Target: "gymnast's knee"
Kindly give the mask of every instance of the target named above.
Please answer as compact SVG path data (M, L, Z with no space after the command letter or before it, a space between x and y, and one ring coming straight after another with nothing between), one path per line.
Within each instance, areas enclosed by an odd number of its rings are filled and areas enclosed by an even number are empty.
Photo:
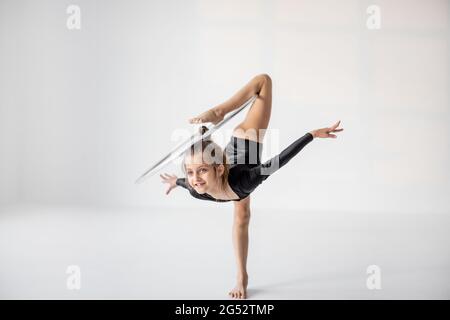
M261 80L266 83L270 83L270 84L272 83L272 79L271 78L268 74L264 73L260 74L255 77L262 79Z

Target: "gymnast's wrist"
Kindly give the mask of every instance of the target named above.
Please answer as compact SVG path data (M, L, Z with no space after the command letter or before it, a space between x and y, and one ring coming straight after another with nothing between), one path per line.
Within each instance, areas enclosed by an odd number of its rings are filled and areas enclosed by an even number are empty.
M311 131L309 133L314 137L312 138L316 138L316 130Z

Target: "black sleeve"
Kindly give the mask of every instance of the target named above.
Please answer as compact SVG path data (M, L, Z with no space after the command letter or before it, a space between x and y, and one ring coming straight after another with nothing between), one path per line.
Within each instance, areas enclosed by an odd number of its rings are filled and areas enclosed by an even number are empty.
M176 180L176 184L188 190L191 195L195 198L203 200L209 200L214 201L214 199L206 195L197 193L188 183L186 180L186 178L179 178Z
M298 139L286 148L278 155L275 156L269 160L249 170L248 175L246 175L245 184L246 192L252 192L254 189L271 175L285 165L304 148L307 144L313 140L313 135L309 132L305 134L305 135Z
M176 183L177 185L187 189L189 189L187 185L186 178L178 178L176 181Z

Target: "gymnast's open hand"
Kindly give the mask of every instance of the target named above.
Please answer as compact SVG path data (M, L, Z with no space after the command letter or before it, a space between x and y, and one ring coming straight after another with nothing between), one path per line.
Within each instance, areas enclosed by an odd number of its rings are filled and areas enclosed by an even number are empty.
M166 195L173 189L177 187L176 180L177 182L177 176L175 175L170 175L166 173L163 174L165 175L160 174L160 177L164 180L161 182L166 183L170 184L169 185L169 187L166 191Z
M340 122L340 119L337 123L330 127L323 128L314 130L310 132L313 136L315 138L337 138L337 136L333 134L330 133L333 132L337 132L345 130L342 128L336 128L339 126Z

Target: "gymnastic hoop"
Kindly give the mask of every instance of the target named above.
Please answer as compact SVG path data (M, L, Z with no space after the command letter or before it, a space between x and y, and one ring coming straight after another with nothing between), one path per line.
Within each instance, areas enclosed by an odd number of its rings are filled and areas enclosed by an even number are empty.
M140 176L135 182L135 184L141 183L154 174L165 167L170 163L175 160L183 154L193 145L204 138L208 137L244 109L253 103L257 97L257 95L254 95L232 113L228 115L221 121L215 125L211 123L209 126L204 123L201 124L204 125L209 129L205 133L201 134L200 132L194 133L191 137L179 144L174 148L164 157L153 165Z

